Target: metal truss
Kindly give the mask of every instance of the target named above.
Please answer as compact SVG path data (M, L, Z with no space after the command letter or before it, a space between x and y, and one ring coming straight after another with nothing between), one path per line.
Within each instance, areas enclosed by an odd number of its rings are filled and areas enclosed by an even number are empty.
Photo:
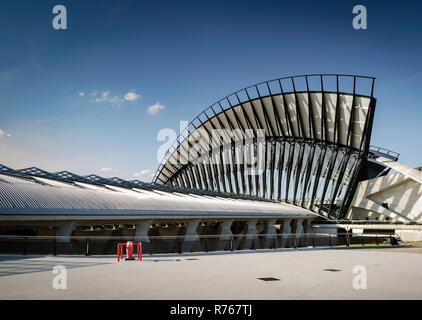
M169 185L165 185L154 183L149 183L138 180L133 180L129 181L116 177L106 178L93 174L82 176L67 171L63 171L52 173L36 167L31 167L23 169L17 170L11 168L0 164L0 174L3 174L37 182L36 178L41 178L63 182L71 184L82 183L99 186L100 187L114 186L129 189L142 189L152 191L161 191L173 193L204 195L212 197L216 197L230 199L255 200L260 201L272 201L268 199L240 194L231 194L210 190L205 190Z
M332 219L344 218L357 184L362 178L369 152L370 140L376 102L373 96L375 78L366 76L331 74L313 74L280 78L256 84L235 92L212 105L199 114L180 134L176 141L166 154L155 175L153 181L157 184L246 195L281 201L309 209ZM251 167L244 159L252 154L258 165ZM216 138L214 131L226 129L220 138ZM239 136L250 138L251 143L244 142ZM260 141L259 134L265 132L264 142Z

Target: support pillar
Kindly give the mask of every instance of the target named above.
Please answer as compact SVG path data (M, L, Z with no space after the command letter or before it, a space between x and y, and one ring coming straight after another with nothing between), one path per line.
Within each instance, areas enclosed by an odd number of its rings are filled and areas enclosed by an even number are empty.
M220 235L217 246L217 250L225 250L226 248L231 249L229 245L231 240L232 240L232 235L231 226L233 222L233 219L228 219L223 221L221 230ZM232 243L232 244L234 248L234 243Z
M66 254L73 253L73 249L71 243L70 238L76 225L76 221L70 221L62 224L57 227L56 232L56 236L57 236L54 250L54 254Z
M292 246L293 241L292 234L291 236L292 230L290 225L291 223L291 219L284 219L283 221L283 225L281 241L280 247L283 248L287 248Z
M134 239L135 242L141 242L142 244L151 242L150 241L148 235L148 231L150 226L152 222L152 220L145 220L135 224Z
M56 234L57 238L57 242L66 243L70 243L70 238L76 225L76 221L69 221L71 222L66 222L57 227Z
M252 246L252 242L254 242L254 248L257 248L258 244L258 238L257 233L256 226L258 222L258 219L253 219L248 221L248 225L247 232L245 240L243 249L249 250Z
M311 222L312 224L312 219L305 219L303 224L304 228L305 236L306 241L305 246L312 246L312 227Z
M264 248L269 248L278 247L278 244L276 243L277 239L276 234L277 232L275 227L276 219L271 219L267 221L267 226L266 230L265 243Z
M186 233L184 239L183 245L182 247L182 251L186 251L188 252L193 250L195 244L199 244L200 240L197 232L197 228L199 224L200 220L201 219L195 219L188 222L187 223Z
M306 240L305 242L305 238L303 224L304 219L296 219L295 224L295 235L296 239L297 247L301 247L305 246Z

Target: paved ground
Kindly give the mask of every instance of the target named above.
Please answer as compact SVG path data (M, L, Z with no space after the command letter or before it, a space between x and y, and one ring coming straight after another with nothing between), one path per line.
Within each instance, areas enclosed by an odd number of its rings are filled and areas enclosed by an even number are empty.
M231 253L222 253L145 256L143 261L125 261L117 263L114 257L70 257L4 256L0 256L0 299L422 299L422 248L408 248L356 249L326 250L321 249L244 251ZM364 265L367 271L367 290L355 290L352 285L353 279L356 275L352 273L354 265ZM57 275L51 271L55 265L64 265L67 269L67 289L63 290L52 289L53 278ZM272 278L280 281L264 281L257 278Z
M20 256L0 256L0 277L4 276L37 272L42 272L46 271L51 272L53 268L57 265L65 265L68 269L82 267L93 266L100 265L105 263L100 263L93 261L75 261L72 259L58 259L54 258L50 259L43 259L32 257L24 259ZM0 279L0 288L1 286L1 278Z

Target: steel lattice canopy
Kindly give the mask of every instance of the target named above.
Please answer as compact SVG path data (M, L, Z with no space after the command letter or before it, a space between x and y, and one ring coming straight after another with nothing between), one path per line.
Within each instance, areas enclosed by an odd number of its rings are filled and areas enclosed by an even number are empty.
M29 167L31 168L27 168L19 170L18 169L18 173L19 173L32 176L43 177L53 178L57 178L54 174L43 170L36 167Z
M18 173L14 170L10 168L3 165L0 165L0 172L3 173L15 174Z
M286 77L263 82L237 91L213 104L198 115L182 132L167 152L154 177L154 182L158 184L179 186L185 188L224 192L232 194L241 194L287 202L319 213L331 218L340 218L345 215L356 185L362 179L368 155L376 100L373 96L375 78L371 77L351 75L320 74ZM262 148L257 158L258 168L251 170L244 164L246 152ZM251 148L244 141L246 136L251 142Z

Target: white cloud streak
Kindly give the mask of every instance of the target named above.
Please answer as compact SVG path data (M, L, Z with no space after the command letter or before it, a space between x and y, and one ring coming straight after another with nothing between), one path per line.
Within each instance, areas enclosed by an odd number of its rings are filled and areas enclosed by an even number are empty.
M142 170L138 172L134 173L134 176L138 176L145 175L151 172L149 171L151 170L146 169L144 170Z
M135 101L139 99L140 97L141 99L141 95L137 94L136 93L132 91L133 92L129 92L124 95L124 100L129 101Z
M94 90L91 94L92 97L91 102L97 103L101 103L105 102L109 103L114 107L120 107L125 101L129 101L132 102L137 100L141 98L141 95L140 95L133 91L127 92L122 98L117 95L112 96L110 95L110 91L103 91L99 96L97 90ZM79 92L78 94L83 97L85 95L84 92Z
M150 180L152 180L153 176L153 174L149 169L145 169L138 172L134 173L134 176L138 177L140 179L145 181Z
M120 107L123 103L124 101L117 96L114 96L110 98L109 97L107 101L111 104L112 104L113 107Z
M92 100L94 102L98 103L106 101L109 99L108 97L110 93L109 91L104 91L101 96Z
M158 102L148 108L147 111L152 115L156 115L158 114L160 110L164 109L165 107Z

